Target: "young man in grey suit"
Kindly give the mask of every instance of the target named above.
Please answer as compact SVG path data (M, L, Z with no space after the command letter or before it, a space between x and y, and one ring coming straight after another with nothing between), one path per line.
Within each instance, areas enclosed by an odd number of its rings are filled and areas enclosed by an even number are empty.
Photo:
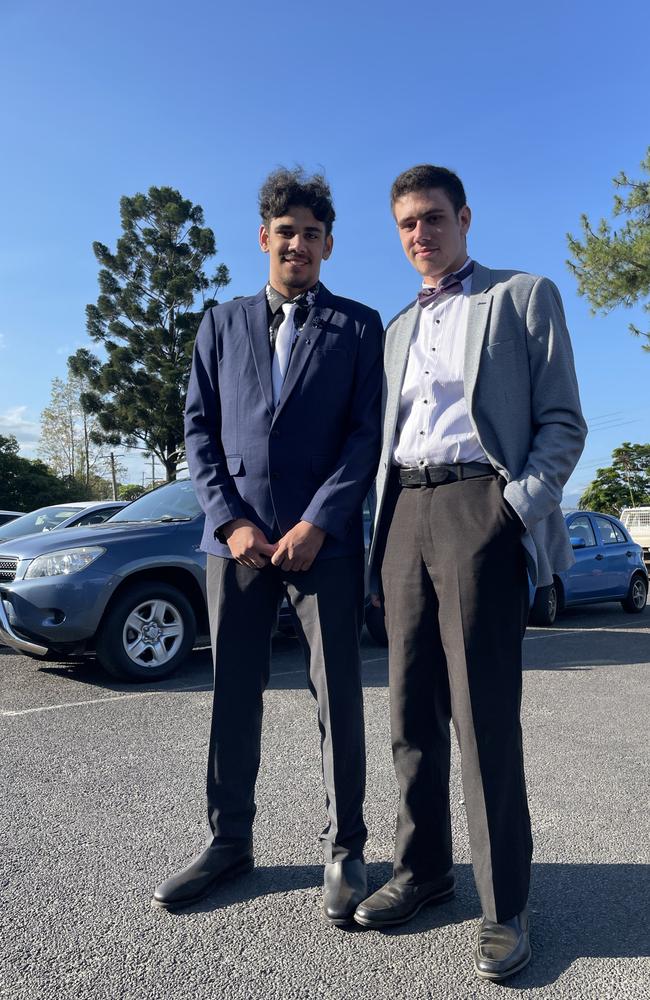
M393 879L358 907L354 918L365 927L382 927L405 922L425 904L446 901L454 892L449 794L450 718L461 749L463 783L474 871L483 911L473 958L479 977L500 980L524 967L530 959L527 906L532 846L523 764L520 716L523 635L528 613L528 573L538 586L551 582L551 569L566 569L574 559L559 504L564 486L582 451L586 430L581 411L572 353L559 293L550 280L514 271L490 270L468 258L466 241L471 215L460 178L446 169L423 164L405 172L392 184L391 203L403 249L424 282L417 299L393 320L386 331L383 447L377 483L377 516L371 556L371 578L381 571L388 634L393 755L400 791Z
M364 542L361 506L378 467L383 333L379 313L358 302L332 294L319 280L321 264L332 254L334 210L329 187L321 176L279 169L268 177L260 192L260 247L269 259L269 281L257 294L217 305L205 314L197 336L187 398L185 428L188 463L197 496L206 516L202 547L207 553L207 589L215 673L207 784L208 815L212 836L208 847L185 869L167 880L154 891L153 905L171 910L194 904L221 882L253 867L252 836L262 723L263 692L269 678L271 638L282 598L288 598L306 655L310 688L317 701L328 822L321 836L325 857L324 914L335 925L351 922L356 905L367 893L363 850L366 834L362 808L365 784L365 756L359 641L363 612Z

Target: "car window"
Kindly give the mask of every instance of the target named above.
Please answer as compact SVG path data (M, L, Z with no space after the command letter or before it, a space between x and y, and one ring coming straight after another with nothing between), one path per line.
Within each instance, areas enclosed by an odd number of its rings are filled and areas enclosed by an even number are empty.
M111 523L122 521L142 521L166 519L192 519L202 512L196 496L191 481L186 479L169 483L140 497L112 516Z
M581 515L574 518L569 525L569 533L571 537L583 538L587 547L596 546L596 541L594 532L589 519L587 515Z
M114 513L121 508L108 507L100 510L93 510L82 516L79 520L75 522L75 526L82 526L92 524L102 523Z
M76 513L80 512L84 508L50 506L33 511L15 519L2 527L2 540L10 539L33 533L52 530L62 522Z
M603 517L596 516L595 519L603 544L614 544L625 540L617 529L614 523Z

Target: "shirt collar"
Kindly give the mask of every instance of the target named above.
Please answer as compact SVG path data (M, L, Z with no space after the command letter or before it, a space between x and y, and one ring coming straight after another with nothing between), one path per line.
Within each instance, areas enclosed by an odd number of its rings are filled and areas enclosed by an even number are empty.
M272 314L275 315L286 302L295 303L309 310L314 305L321 287L320 281L309 289L292 298L288 298L278 291L268 282L265 289L267 302Z

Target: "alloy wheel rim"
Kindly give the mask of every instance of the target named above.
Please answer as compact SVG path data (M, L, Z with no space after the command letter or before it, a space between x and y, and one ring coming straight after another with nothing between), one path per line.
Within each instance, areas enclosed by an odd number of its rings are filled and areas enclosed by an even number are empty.
M548 597L548 614L551 621L554 621L557 613L557 594L555 586L551 586Z
M645 585L641 579L634 580L632 595L632 601L635 607L642 608L646 605L647 595Z
M124 625L122 635L123 648L131 661L140 667L151 669L166 665L176 654L183 640L184 634L184 626L182 617L175 605L164 599L154 598L140 603L129 613Z

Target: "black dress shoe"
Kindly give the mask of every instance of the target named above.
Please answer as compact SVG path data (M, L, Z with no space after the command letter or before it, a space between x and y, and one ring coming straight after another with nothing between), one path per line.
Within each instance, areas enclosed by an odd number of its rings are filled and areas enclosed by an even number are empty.
M159 908L170 909L182 908L193 904L209 894L216 885L237 875L252 870L254 863L251 843L246 841L225 844L216 842L207 847L188 867L166 880L155 889L152 900L152 906Z
M510 976L524 968L531 959L528 923L528 911L525 907L521 914L501 923L492 922L483 917L479 926L474 954L475 969L479 977L496 981Z
M444 902L453 897L455 890L455 881L452 870L438 880L417 884L402 883L392 879L357 907L354 917L355 921L365 927L379 928L401 924L415 916L424 905Z
M326 919L331 923L337 926L343 926L352 922L356 907L363 900L367 893L367 884L366 869L363 858L325 863L324 878L323 911Z

